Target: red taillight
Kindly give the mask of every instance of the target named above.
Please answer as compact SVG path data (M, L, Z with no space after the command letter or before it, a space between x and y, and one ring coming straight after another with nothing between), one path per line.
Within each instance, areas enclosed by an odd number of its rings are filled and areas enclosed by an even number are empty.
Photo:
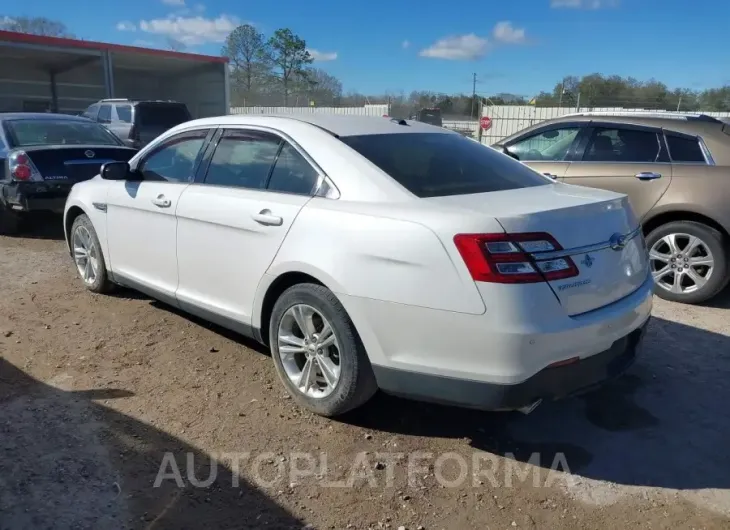
M28 155L23 152L21 152L16 154L14 158L15 163L21 165L27 166L29 164L29 160Z
M21 164L12 166L11 173L12 177L18 180L29 180L32 175L32 169L27 165Z
M578 268L569 256L546 259L541 259L538 253L562 250L558 242L548 233L521 233L519 234L459 234L454 237L454 241L474 281L497 283L530 283L563 279L578 276Z

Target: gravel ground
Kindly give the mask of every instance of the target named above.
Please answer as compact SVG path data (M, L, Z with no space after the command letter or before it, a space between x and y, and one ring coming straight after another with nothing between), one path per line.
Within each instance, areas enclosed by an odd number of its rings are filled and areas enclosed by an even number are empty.
M59 234L35 231L25 238L0 239L0 529L239 528L395 529L606 528L730 528L730 326L730 294L709 307L686 307L657 300L642 358L625 376L592 395L540 406L531 415L486 413L421 404L379 395L362 409L334 422L300 411L283 392L266 351L234 334L188 317L133 292L121 290L113 296L94 296L81 288Z

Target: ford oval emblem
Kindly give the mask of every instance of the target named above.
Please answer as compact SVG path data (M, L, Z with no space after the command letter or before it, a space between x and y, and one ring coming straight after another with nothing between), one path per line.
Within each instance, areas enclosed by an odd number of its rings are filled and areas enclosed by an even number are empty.
M611 248L616 251L621 250L626 246L626 237L618 233L615 233L610 237L609 242Z
M86 150L84 153L86 157L90 159L95 157L95 155L94 151L90 150Z

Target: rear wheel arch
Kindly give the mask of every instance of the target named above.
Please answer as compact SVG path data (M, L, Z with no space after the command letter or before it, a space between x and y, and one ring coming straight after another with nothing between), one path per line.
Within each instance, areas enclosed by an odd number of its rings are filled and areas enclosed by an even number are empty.
M688 221L706 225L716 230L722 234L726 242L730 239L730 234L726 228L712 218L704 214L688 210L676 210L659 213L642 222L642 228L644 236L648 236L651 232L663 225L673 222L684 221Z
M307 273L296 271L288 271L278 276L268 287L263 297L260 314L260 336L261 340L265 345L269 346L269 329L270 321L274 306L279 297L288 289L298 284L310 283L327 287L325 283L321 281L317 278Z

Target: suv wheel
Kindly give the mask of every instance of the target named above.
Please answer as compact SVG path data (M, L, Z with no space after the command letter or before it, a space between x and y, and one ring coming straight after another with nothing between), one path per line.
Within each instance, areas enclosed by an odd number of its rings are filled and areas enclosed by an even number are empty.
M367 355L353 324L341 303L333 293L324 286L313 284L298 284L285 291L277 301L273 309L269 331L269 340L276 371L289 392L299 404L317 414L329 417L339 415L363 404L373 396L377 389L375 378Z
M646 239L649 251L650 267L655 283L655 293L661 298L672 301L693 304L704 302L715 296L727 285L729 278L727 273L728 251L722 234L713 228L700 223L689 221L676 221L660 226L651 232Z

